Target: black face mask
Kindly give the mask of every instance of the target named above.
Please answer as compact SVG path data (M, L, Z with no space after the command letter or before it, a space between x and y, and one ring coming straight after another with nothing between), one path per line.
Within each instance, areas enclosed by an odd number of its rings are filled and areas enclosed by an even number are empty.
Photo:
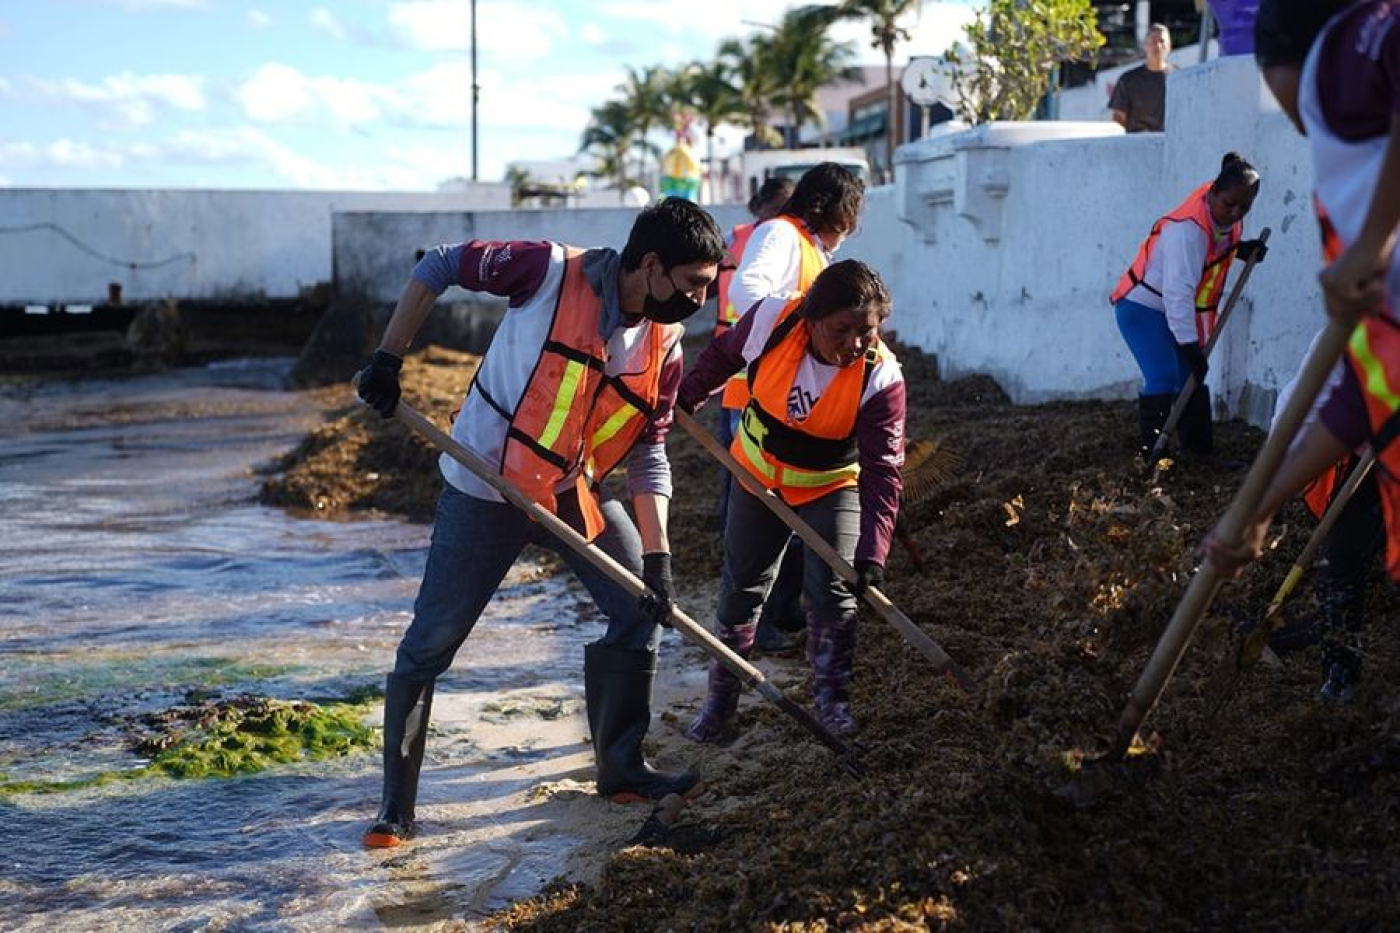
M671 281L674 290L671 296L661 301L652 295L648 278L648 292L644 299L642 313L649 320L663 324L680 323L700 309L701 305L691 299ZM669 282L670 274L666 273Z

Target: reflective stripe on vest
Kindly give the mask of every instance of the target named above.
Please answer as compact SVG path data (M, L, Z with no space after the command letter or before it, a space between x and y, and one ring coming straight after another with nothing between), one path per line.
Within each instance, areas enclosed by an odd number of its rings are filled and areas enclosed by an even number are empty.
M679 324L665 325L649 322L641 326L649 327L644 348L646 363L640 372L608 377L600 390L586 429L587 449L585 472L590 482L597 485L627 456L655 413L660 394L659 387L661 369L673 346L683 336L684 326Z
M605 526L594 486L622 459L644 429L659 396L660 364L682 327L646 322L646 364L639 372L612 377L605 376L607 347L599 331L603 305L583 274L583 251L565 246L565 267L548 334L514 413L488 396L478 380L473 386L495 411L509 422L501 462L502 475L534 501L557 512L557 490L569 473L583 467L575 484L584 527L579 530L591 541Z
M860 471L854 438L862 395L874 364L890 354L882 344L870 349L860 364L839 369L804 421L798 423L787 414L787 402L802 363L811 347L807 323L797 316L802 299L792 300L783 310L768 345L750 367L751 395L730 450L738 460L769 489L777 490L787 503L798 506L856 482ZM769 436L782 431L789 449L808 438L812 443L800 466L776 456Z
M799 278L794 292L798 295L804 295L829 261L818 245L814 233L810 232L802 221L789 215L780 215L764 223L787 223L799 234ZM743 373L738 373L726 383L721 399L721 406L727 409L742 409L749 400L749 390Z
M1237 223L1223 236L1217 235L1206 198L1211 185L1207 183L1197 188L1175 209L1155 222L1129 268L1120 279L1110 296L1110 304L1115 304L1139 284L1160 296L1160 292L1144 281L1146 269L1163 227L1170 222L1193 222L1207 237L1207 254L1194 297L1195 312L1206 317L1197 319L1198 338L1204 344L1214 329L1216 312L1236 245L1242 236L1242 224Z
M1376 451L1376 481L1382 503L1387 535L1387 568L1392 578L1400 581L1400 443L1395 443L1400 431L1400 324L1386 314L1368 316L1354 329L1348 344L1348 361L1359 381L1365 400L1373 447Z

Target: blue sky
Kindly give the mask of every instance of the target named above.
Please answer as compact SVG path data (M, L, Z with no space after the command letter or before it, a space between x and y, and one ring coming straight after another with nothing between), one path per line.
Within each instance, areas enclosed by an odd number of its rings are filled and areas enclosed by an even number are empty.
M433 190L442 180L470 174L469 0L405 0L401 2L225 2L221 0L0 0L0 186L79 187ZM590 108L611 97L627 68L711 58L722 38L747 34L796 4L783 0L478 0L480 178L498 181L511 160L565 158L575 151ZM928 2L910 25L916 36L896 56L940 53L971 15L967 0ZM867 27L851 23L840 36L857 42L862 62L883 62L869 46Z

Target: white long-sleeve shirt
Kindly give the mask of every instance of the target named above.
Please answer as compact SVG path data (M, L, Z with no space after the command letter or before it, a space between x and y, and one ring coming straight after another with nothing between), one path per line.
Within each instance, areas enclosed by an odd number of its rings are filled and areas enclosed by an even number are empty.
M1143 274L1143 282L1133 287L1124 297L1137 303L1163 312L1173 336L1178 344L1199 342L1196 324L1195 295L1201 280L1208 249L1207 236L1195 222L1183 220L1164 223Z
M790 223L766 222L757 226L746 245L729 292L732 303L741 316L747 312L760 300L771 297L790 297L798 293L801 270L801 235Z

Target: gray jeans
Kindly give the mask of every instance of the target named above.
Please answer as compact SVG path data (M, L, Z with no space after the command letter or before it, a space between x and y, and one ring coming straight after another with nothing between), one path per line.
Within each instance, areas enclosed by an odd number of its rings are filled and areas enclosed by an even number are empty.
M398 647L393 674L414 680L433 679L445 671L527 542L556 551L588 591L608 622L608 629L598 643L612 647L656 650L662 632L641 610L636 599L514 505L472 497L447 484L439 499L423 581L414 606L414 617ZM607 527L593 543L638 576L642 569L642 540L624 506L614 499L601 504ZM567 519L573 499L561 495L560 516Z
M791 535L787 526L760 501L736 482L730 498L725 527L723 571L717 613L720 626L727 629L755 623L775 577L777 566ZM853 561L860 530L860 510L857 486L844 487L794 510L848 562ZM803 562L803 592L808 601L809 610L820 623L833 623L856 613L856 599L834 575L826 563L813 555Z

